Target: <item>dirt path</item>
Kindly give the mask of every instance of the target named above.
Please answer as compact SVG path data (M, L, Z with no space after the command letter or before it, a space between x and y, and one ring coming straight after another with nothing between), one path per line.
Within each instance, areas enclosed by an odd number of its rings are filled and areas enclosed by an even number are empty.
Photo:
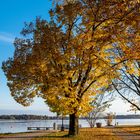
M31 140L33 138L37 138L41 136L45 136L45 135L50 133L51 132L56 132L54 131L38 131L36 132L23 133L19 134L12 134L1 136L0 135L0 140Z
M123 131L119 129L113 129L113 133L117 136L123 140L140 140L140 134L135 134L129 133L125 131Z

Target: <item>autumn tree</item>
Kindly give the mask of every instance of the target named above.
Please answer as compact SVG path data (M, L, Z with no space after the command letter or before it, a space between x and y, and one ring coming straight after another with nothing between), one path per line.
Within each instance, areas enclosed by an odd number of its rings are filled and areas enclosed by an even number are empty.
M12 95L16 101L23 105L27 106L31 104L35 96L41 96L49 106L52 111L64 114L70 116L69 131L69 135L78 135L78 117L85 114L86 115L92 108L90 101L98 94L104 93L104 89L107 89L111 83L113 78L114 79L120 76L116 71L121 63L129 59L129 55L116 61L111 57L115 54L110 50L114 48L114 43L119 40L115 35L123 33L129 25L125 24L130 20L134 19L138 3L137 1L125 0L82 0L69 0L63 1L54 2L54 8L50 10L51 22L37 18L36 21L25 25L24 29L22 31L23 38L15 39L15 50L14 57L3 63L3 69L7 78L9 87ZM123 48L125 48L124 44Z

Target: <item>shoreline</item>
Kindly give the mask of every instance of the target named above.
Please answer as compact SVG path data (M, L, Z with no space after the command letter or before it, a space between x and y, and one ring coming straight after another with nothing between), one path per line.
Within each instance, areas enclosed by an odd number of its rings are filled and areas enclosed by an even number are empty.
M62 120L62 118L57 118L59 119L55 118L53 119L49 118L51 119L0 119L0 121L33 121L33 122L36 121L41 121L54 120ZM126 120L124 119L130 120L134 120L132 119L136 120L135 119L137 120L140 119L140 118L116 118L116 120ZM86 120L86 118L79 118L79 120ZM107 118L100 118L97 120L104 120ZM63 118L63 120L69 120L69 118ZM114 118L113 120L115 120ZM24 123L25 122L23 122L23 123Z
M21 132L7 133L0 133L0 137L2 135L10 135L23 134L37 133L47 132L51 133L52 132L58 132L61 130L32 130L25 132ZM114 128L118 128L116 129L123 128L140 128L140 124L138 125L123 125L113 126L115 125L109 126L103 126L100 128L108 128L106 129ZM83 128L78 128L82 130L83 129L91 129L93 128L87 127L81 127ZM98 127L92 127L94 128L92 129L96 128ZM66 132L68 129L65 129Z

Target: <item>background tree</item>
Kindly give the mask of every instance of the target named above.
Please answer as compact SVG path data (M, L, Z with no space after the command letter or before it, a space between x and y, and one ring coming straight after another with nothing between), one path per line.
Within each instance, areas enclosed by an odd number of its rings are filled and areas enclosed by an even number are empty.
M114 81L113 80L113 85L118 94L122 97L122 99L130 104L131 108L131 109L135 111L140 110L140 84L139 67L139 62L137 61L130 61L132 62L123 63L123 69L122 67L119 71L121 75L122 76L118 79Z
M103 89L108 87L114 78L119 77L118 73L115 72L121 62L127 61L128 57L124 57L118 61L114 63L111 57L114 54L109 50L114 48L113 44L118 40L115 35L123 33L129 25L123 23L126 23L131 19L135 19L135 11L137 3L130 0L129 1L117 0L109 1L111 0L81 0L73 1L60 1L54 4L54 8L50 10L51 20L49 23L45 20L37 19L35 23L26 24L22 32L24 38L14 40L15 50L14 57L3 63L3 69L7 78L11 94L17 102L26 106L31 104L35 96L41 96L49 106L52 111L70 115L70 122L69 135L74 135L78 134L78 117L82 114L86 114L92 109L91 100L95 97L96 94L100 94L104 92Z
M105 119L107 126L112 126L113 118L114 120L115 116L113 113L107 113L107 116L106 114Z
M134 1L129 4L129 6L130 12L127 14L130 14L130 19L128 19L125 21L123 26L124 30L123 31L122 30L123 34L116 34L114 38L116 38L116 43L114 43L114 47L113 52L114 50L114 55L115 61L119 61L125 58L128 60L122 63L121 63L120 67L117 72L118 72L120 76L115 80L113 80L113 85L115 89L123 99L129 103L134 110L140 110L140 50L140 23L139 25L140 18L139 20L140 12L139 14L140 8L140 4L138 1ZM135 2L137 2L135 5L135 7L133 7ZM132 11L136 14L132 14L131 12ZM131 21L128 20L132 19L131 20Z
M104 117L104 114L103 114L106 109L109 108L110 104L111 106L111 101L113 101L113 99L112 95L106 93L104 94L100 94L96 95L95 99L92 101L91 100L92 107L93 105L93 110L90 112L88 114L86 118L91 128L95 126L96 121L101 118Z

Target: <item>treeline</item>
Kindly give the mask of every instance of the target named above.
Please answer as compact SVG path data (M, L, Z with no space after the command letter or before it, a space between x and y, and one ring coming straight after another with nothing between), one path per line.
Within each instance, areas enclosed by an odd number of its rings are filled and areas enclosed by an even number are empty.
M140 119L140 115L118 115L117 114L116 119Z
M42 120L51 119L55 119L57 118L53 116L49 116L43 115L45 116L37 115L2 115L1 114L0 119L13 120Z
M57 119L61 119L61 116L57 117L58 116L49 116L43 115L45 116L39 115L26 115L22 114L24 115L1 115L0 118L1 120L5 120L3 119L8 120L42 120L53 119L51 120ZM118 115L117 114L116 119L140 119L140 115ZM68 117L64 117L64 119L68 119ZM81 119L85 119L85 117L81 117ZM99 119L104 119L104 117L103 117Z

